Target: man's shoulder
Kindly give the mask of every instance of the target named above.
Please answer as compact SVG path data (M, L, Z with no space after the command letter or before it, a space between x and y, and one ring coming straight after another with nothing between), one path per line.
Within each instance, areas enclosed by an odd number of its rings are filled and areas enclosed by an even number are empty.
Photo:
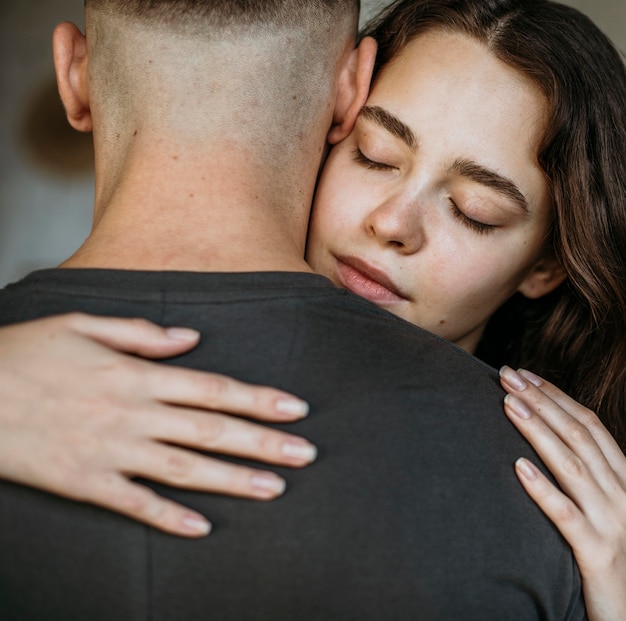
M171 272L93 269L49 269L35 272L0 291L0 298L12 303L4 305L4 323L31 318L26 316L81 310L115 315L144 313L157 306L167 316L167 309L176 308L181 319L201 329L215 322L224 323L224 314L235 323L247 323L258 332L269 330L281 335L296 331L298 338L308 343L315 342L317 351L344 350L355 368L378 370L383 367L401 375L409 373L415 364L429 375L462 371L468 376L494 379L493 370L451 343L400 318L345 290L335 287L328 279L316 274L289 272L225 273Z
M378 372L386 368L386 375L391 374L397 377L414 376L417 368L421 377L436 383L455 377L457 385L464 384L473 385L477 382L483 382L493 388L498 384L497 374L494 369L451 342L386 311L347 291L341 291L336 296L317 298L302 306L301 319L311 338L332 348L346 347L352 364L357 368L365 369L370 368Z

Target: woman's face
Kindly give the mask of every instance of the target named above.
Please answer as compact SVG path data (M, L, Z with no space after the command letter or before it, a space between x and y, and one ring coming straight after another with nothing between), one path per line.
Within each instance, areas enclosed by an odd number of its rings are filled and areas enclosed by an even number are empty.
M538 147L546 125L546 102L539 90L520 73L499 61L474 39L460 35L432 32L419 36L379 75L353 133L332 150L319 183L311 224L307 258L312 267L335 282L398 315L473 352L488 319L499 306L518 290L530 297L539 297L560 284L551 282L542 257L551 217L549 186L537 160Z

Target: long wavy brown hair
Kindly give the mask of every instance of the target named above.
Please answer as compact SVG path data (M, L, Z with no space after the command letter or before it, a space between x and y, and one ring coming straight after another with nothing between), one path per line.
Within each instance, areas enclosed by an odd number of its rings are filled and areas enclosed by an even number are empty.
M547 97L550 117L537 157L550 185L554 210L553 223L547 244L567 272L567 279L556 291L536 301L516 294L491 318L476 354L495 367L504 364L528 367L544 376L597 413L625 450L626 446L626 197L626 72L622 58L607 38L586 16L567 6L546 0L398 0L367 24L361 36L373 36L379 43L376 73L390 63L416 36L433 29L468 35L483 43L497 58L530 78Z

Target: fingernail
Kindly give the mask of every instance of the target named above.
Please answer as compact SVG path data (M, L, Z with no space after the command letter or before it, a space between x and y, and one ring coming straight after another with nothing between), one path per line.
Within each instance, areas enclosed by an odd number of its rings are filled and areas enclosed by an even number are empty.
M317 456L317 450L315 446L309 443L298 443L290 441L282 445L282 452L284 456L300 460L309 463L313 462Z
M499 371L500 377L504 379L514 390L521 391L525 390L529 386L526 382L518 373L511 368L507 366L503 366Z
M252 485L258 490L262 492L269 492L271 496L278 495L282 495L286 488L286 483L283 479L272 473L264 473L257 473L252 476Z
M209 534L212 526L208 521L198 514L190 513L183 518L182 523L187 531L194 534L205 535Z
M519 369L518 372L522 376L535 386L538 387L542 386L544 383L543 379L531 372L527 370L523 369Z
M515 463L516 468L526 479L530 480L534 480L537 478L537 474L533 465L529 461L524 458L519 458Z
M308 415L309 411L308 403L298 399L279 399L276 403L276 411L282 414L299 418L304 418Z
M507 394L505 397L504 401L519 418L526 420L532 417L532 413L525 403L513 395Z
M199 338L200 334L197 330L187 328L173 327L171 328L167 328L166 332L169 337L177 340L190 341L194 341Z

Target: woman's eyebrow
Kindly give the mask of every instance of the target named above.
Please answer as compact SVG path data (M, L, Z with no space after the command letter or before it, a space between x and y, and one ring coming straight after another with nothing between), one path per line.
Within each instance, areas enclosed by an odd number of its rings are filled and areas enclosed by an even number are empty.
M529 214L529 206L525 196L513 181L502 175L471 160L458 159L449 167L448 172L452 174L456 174L470 179L480 184L493 189L515 203L525 215Z
M401 139L413 152L417 148L418 142L416 137L412 130L403 122L394 115L381 107L375 106L364 106L360 112L360 116L379 125L392 134Z
M525 196L513 181L488 168L470 160L458 159L449 167L448 172L468 178L480 184L493 189L515 203L525 215L529 215L529 206ZM404 142L413 152L418 148L418 140L412 129L392 113L378 106L364 106L359 113L361 117L375 123Z

